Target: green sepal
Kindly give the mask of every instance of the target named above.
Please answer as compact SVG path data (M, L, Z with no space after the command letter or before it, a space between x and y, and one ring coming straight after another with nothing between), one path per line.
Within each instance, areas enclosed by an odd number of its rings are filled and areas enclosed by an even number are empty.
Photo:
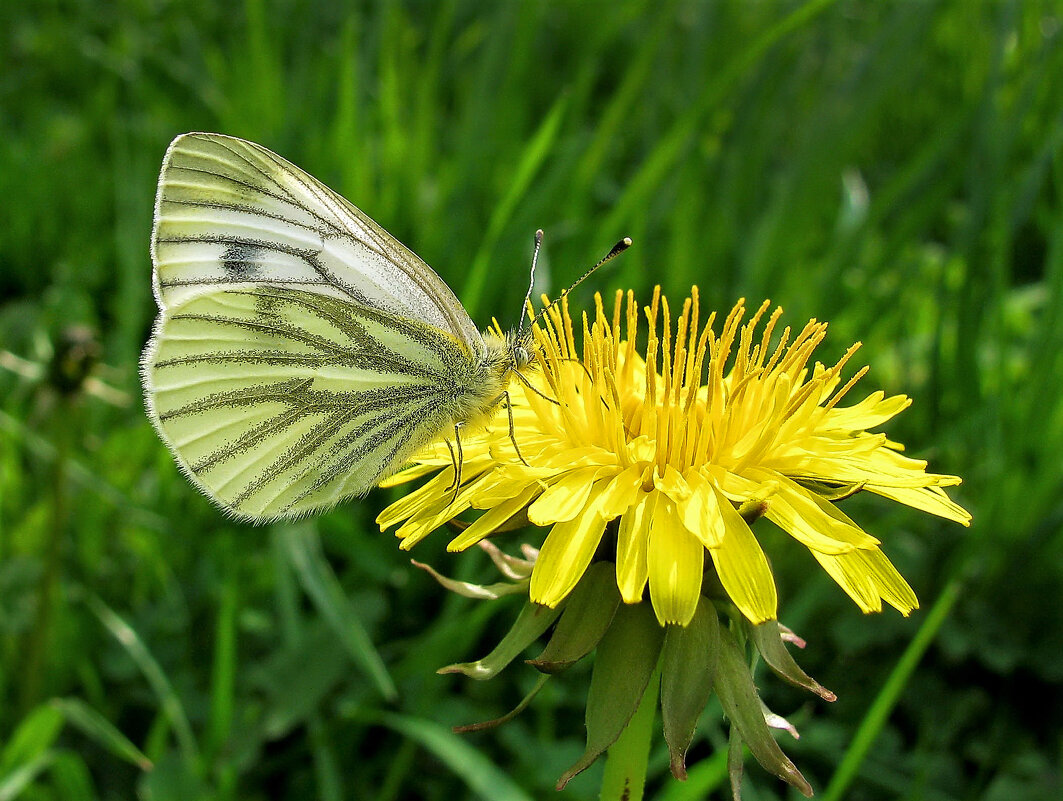
M805 673L795 661L785 646L778 622L773 619L759 625L749 626L755 646L769 667L782 679L794 685L808 690L831 702L836 701L836 695L821 685Z
M667 627L662 650L662 672L661 705L664 736L669 748L671 772L677 780L687 780L685 757L693 737L697 722L711 695L719 647L719 622L714 606L706 598L701 598L692 621L685 627L674 625Z
M464 597L480 600L496 600L503 597L520 593L527 594L527 581L518 583L507 581L484 585L449 578L440 573L430 565L411 559L412 565L430 574L443 588L455 593Z
M755 688L750 670L739 644L730 630L721 627L718 667L715 678L715 689L725 713L753 755L763 767L796 788L807 797L812 796L812 788L793 763L782 751L773 737L764 717L761 703ZM732 785L736 787L734 775L732 771Z
M612 623L597 648L586 709L587 743L584 755L558 779L557 789L561 790L573 777L587 768L618 739L636 711L659 659L664 634L648 602L632 605L623 605L617 610Z
M526 708L550 678L550 675L541 675L533 688L514 709L501 717L479 723L461 725L452 727L453 732L459 734L494 729L513 719Z
M551 674L563 671L592 651L608 630L620 601L620 596L615 577L615 569L611 562L599 562L590 566L569 596L563 613L547 645L538 657L527 662L541 672Z
M452 664L439 669L437 673L442 674L461 673L473 679L482 680L491 679L517 657L552 625L560 613L563 605L551 608L527 602L514 624L495 648L485 658L472 662Z
M737 727L732 726L729 733L727 759L727 766L733 801L741 801L741 782L744 771L744 744Z

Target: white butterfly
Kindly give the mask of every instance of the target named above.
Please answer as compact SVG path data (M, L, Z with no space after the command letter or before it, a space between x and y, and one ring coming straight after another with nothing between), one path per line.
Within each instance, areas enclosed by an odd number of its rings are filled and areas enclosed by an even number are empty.
M530 342L479 332L453 293L430 267L353 205L303 171L260 145L219 134L191 133L176 137L165 155L159 181L152 240L153 286L160 313L142 358L141 370L149 416L183 471L207 495L235 517L256 521L299 516L367 491L425 445L461 425L489 414L499 403L512 372L528 366Z

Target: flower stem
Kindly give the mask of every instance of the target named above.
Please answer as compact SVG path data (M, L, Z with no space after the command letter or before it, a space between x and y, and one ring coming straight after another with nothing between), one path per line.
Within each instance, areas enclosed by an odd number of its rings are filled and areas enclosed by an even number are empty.
M613 745L608 749L600 794L600 801L642 801L652 733L660 686L660 666L658 665L651 677L637 709L628 725Z

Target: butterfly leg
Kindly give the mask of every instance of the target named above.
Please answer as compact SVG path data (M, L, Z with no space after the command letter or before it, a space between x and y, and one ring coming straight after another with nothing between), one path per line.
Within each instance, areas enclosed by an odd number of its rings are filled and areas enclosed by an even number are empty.
M535 387L520 371L514 371L513 375L525 385L529 389L537 395L547 401L557 406L561 405L559 401L546 395ZM508 398L508 392L504 393Z
M461 483L461 473L463 462L463 454L460 436L460 431L463 425L459 422L454 425L454 436L455 444L452 446L449 440L444 440L447 444L451 457L454 470L454 478L451 485L447 486L447 490L453 493L451 501L452 505L456 500Z
M511 401L508 391L503 391L502 396L499 397L504 400L508 415L509 433L510 439L514 447L517 456L524 465L530 467L529 463L525 460L519 448L515 435L515 427Z
M458 472L458 462L454 447L449 439L443 439L446 445L450 454L455 480L452 480L452 483L447 486L447 491L451 491L457 482L456 480Z

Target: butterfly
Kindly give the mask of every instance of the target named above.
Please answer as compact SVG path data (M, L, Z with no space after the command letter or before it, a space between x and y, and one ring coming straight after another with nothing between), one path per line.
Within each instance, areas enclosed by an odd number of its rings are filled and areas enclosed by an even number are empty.
M159 180L152 237L153 291L160 311L140 363L148 415L181 469L200 490L233 517L254 522L298 517L365 493L426 445L469 423L485 419L502 401L510 377L532 364L532 344L528 334L503 336L490 329L481 334L452 291L428 265L351 203L285 159L252 142L208 132L179 135L166 151Z

